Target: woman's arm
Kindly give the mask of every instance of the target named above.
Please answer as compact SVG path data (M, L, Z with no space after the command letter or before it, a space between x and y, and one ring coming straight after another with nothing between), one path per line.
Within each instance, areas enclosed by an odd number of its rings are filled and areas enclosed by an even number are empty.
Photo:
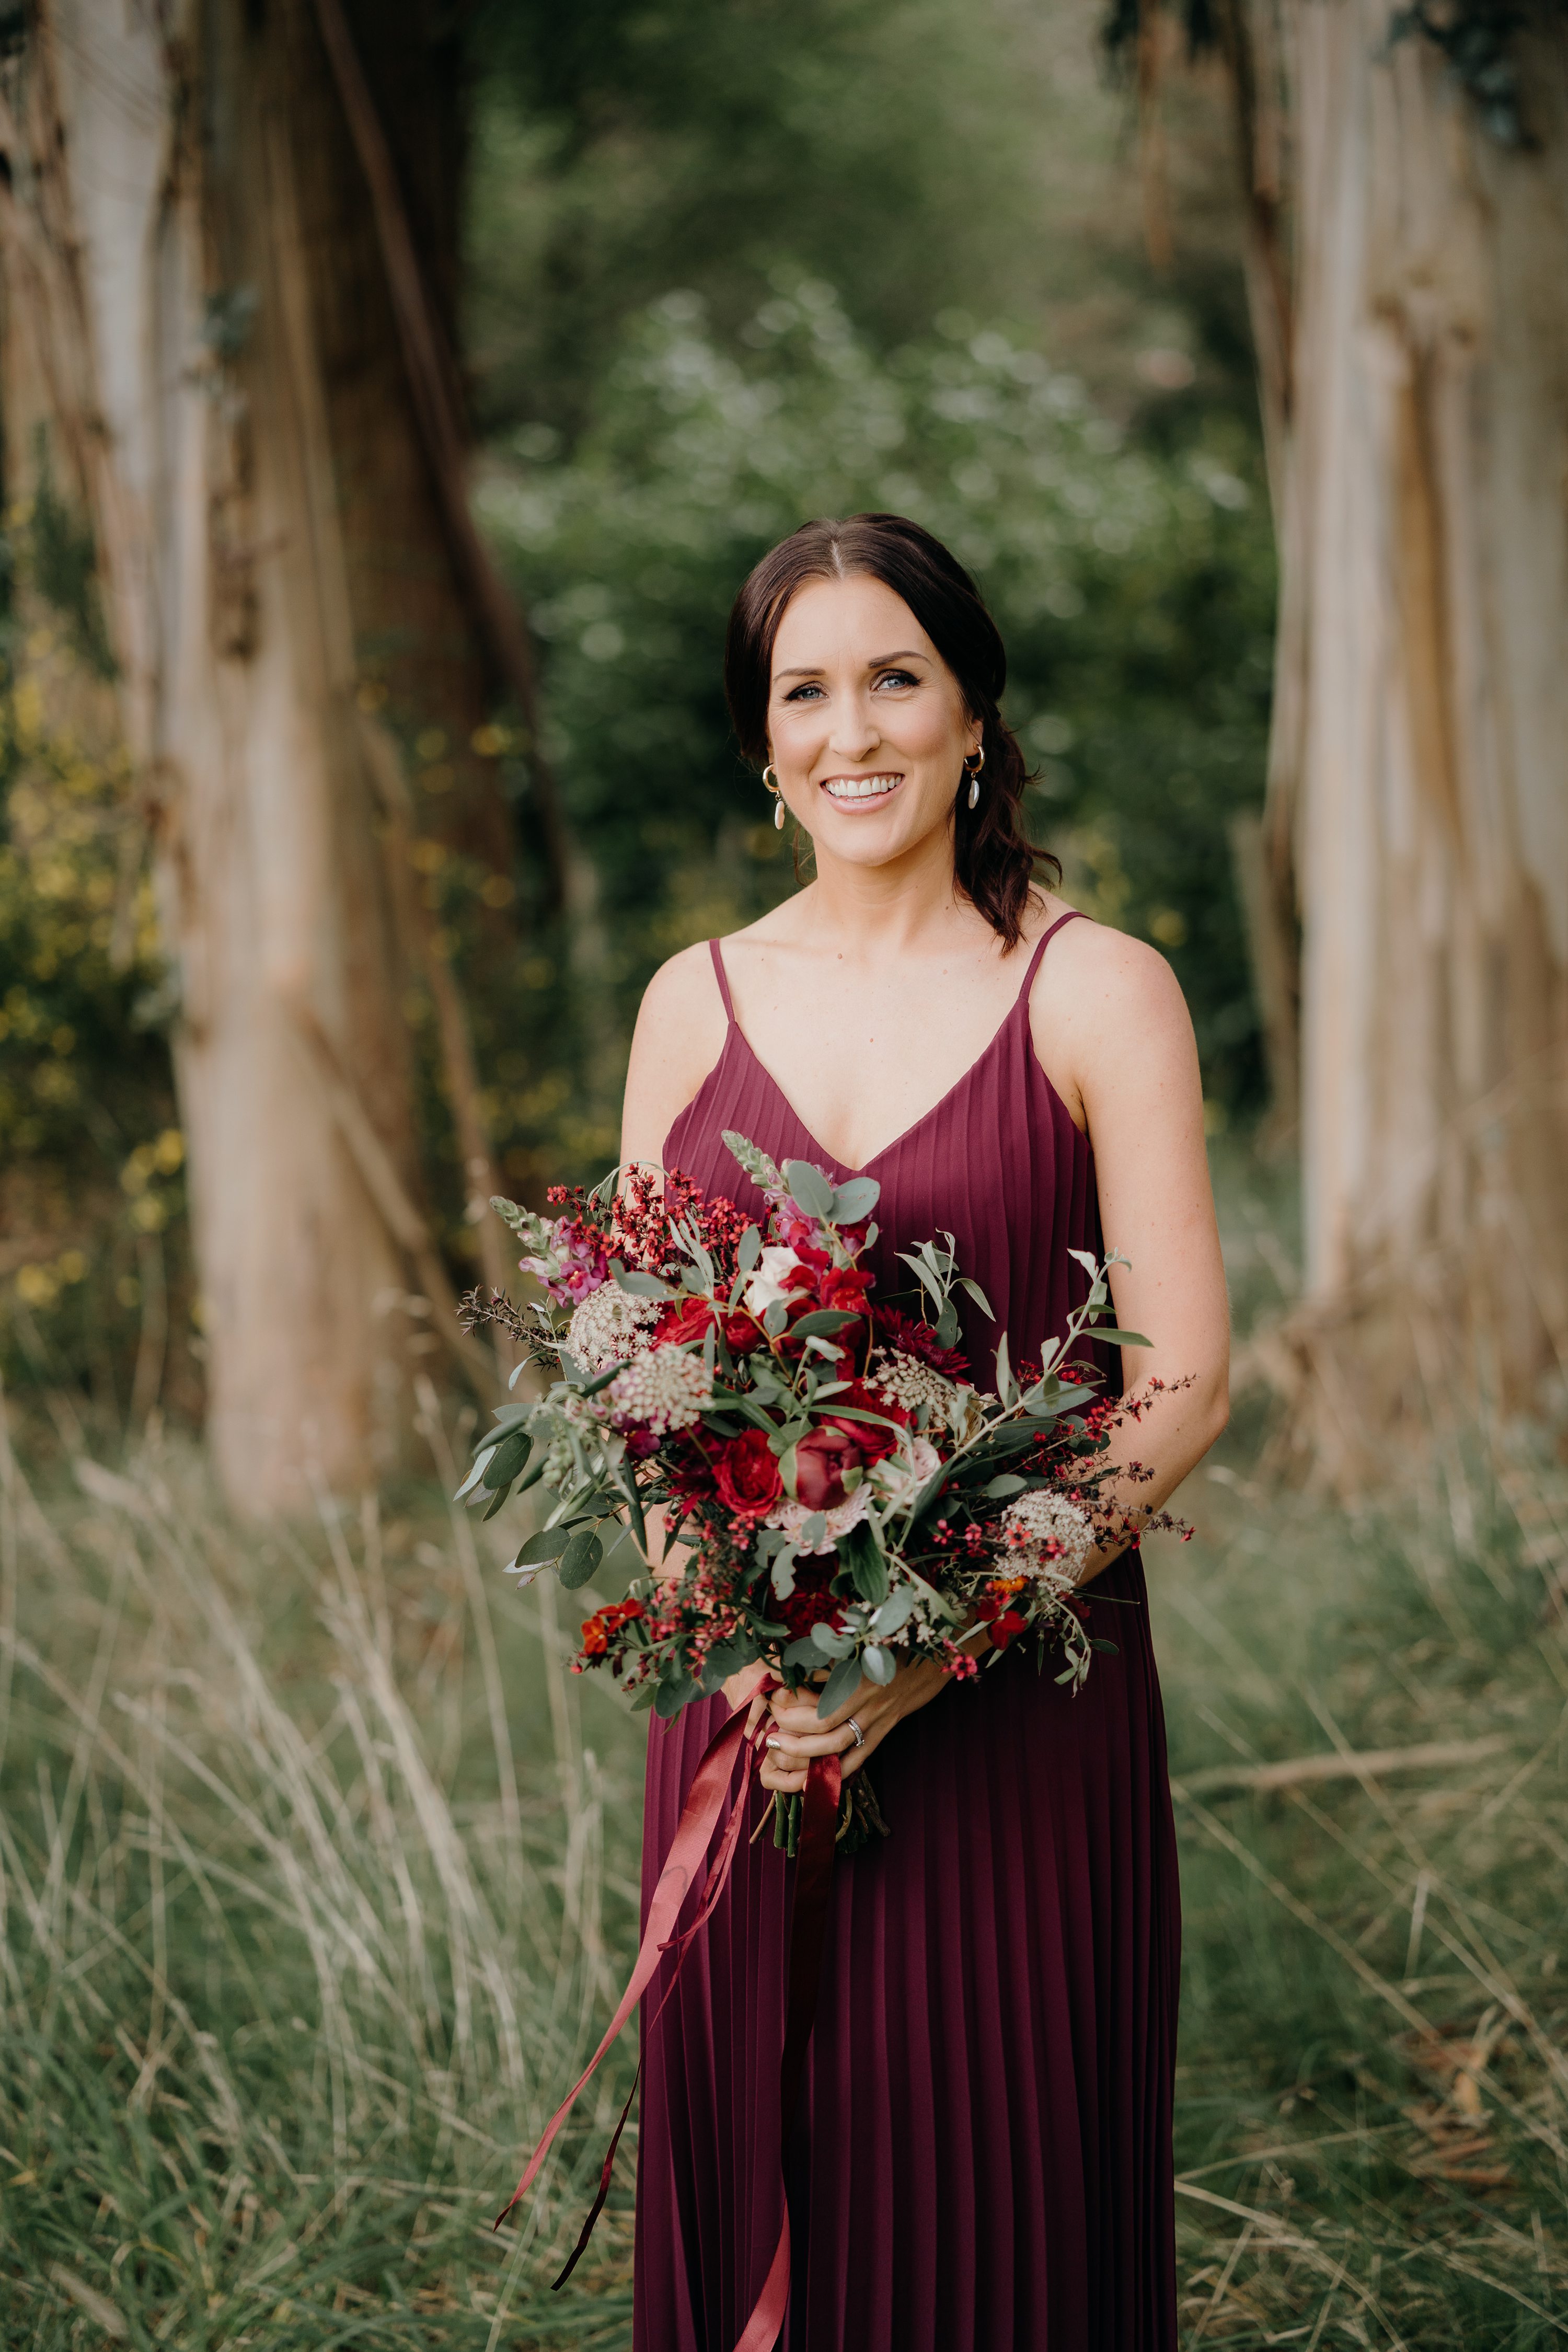
M1228 1307L1204 1142L1201 1084L1190 1017L1171 969L1153 949L1087 921L1068 926L1045 956L1031 1008L1039 1056L1069 1110L1081 1114L1094 1149L1104 1243L1131 1261L1111 1275L1117 1324L1147 1335L1152 1347L1121 1351L1128 1393L1135 1398L1155 1378L1167 1383L1141 1423L1128 1422L1111 1436L1111 1461L1140 1464L1152 1476L1124 1483L1115 1498L1135 1522L1161 1507L1225 1427L1228 1408ZM771 1748L760 1777L772 1789L800 1790L810 1756L837 1751L847 1775L860 1768L900 1717L930 1703L948 1681L942 1668L929 1662L900 1668L889 1685L866 1683L824 1724L810 1699L775 1691ZM1124 1546L1116 1544L1092 1556L1084 1580L1099 1573ZM852 1717L860 1726L863 1746L845 1728Z
M1113 1268L1110 1285L1118 1325L1147 1336L1152 1346L1121 1350L1127 1396L1137 1400L1155 1379L1166 1383L1141 1422L1127 1421L1111 1437L1110 1461L1140 1464L1152 1476L1121 1485L1116 1498L1137 1519L1160 1507L1212 1445L1228 1419L1229 1307L1205 1147L1201 1078L1190 1015L1171 968L1154 950L1123 934L1085 922L1068 925L1045 958L1042 981L1058 953L1062 960L1046 992L1037 984L1034 1021L1050 1034L1045 1061L1070 1108L1079 1107L1094 1151L1104 1244L1131 1263ZM1086 1572L1091 1578L1116 1555L1119 1546L1099 1551Z

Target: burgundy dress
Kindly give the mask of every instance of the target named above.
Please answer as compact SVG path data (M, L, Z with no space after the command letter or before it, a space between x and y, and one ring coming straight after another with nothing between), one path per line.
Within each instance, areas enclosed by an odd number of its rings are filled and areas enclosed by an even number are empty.
M1073 1698L1026 1645L901 1722L876 1752L872 1780L892 1834L837 1864L807 2087L787 2169L794 2254L785 2352L1171 2352L1176 2342L1171 2126L1179 1958L1178 1885L1162 1711L1137 1553L1096 1580L1092 1631L1117 1643ZM777 2105L792 1870L766 1832L741 1847L728 1887L645 2048L636 2233L636 2352L731 2352L766 2273L780 2229ZM881 1297L909 1286L893 1253L947 1228L999 1320L968 1308L963 1337L979 1386L994 1387L994 1349L1004 1327L1016 1361L1059 1333L1083 1279L1067 1251L1101 1246L1092 1156L1032 1050L1027 994L1050 931L1033 955L1017 1003L980 1058L935 1108L868 1164L882 1186L873 1257ZM805 1129L737 1027L717 941L712 953L731 1024L721 1057L667 1138L665 1162L762 1218L765 1204L726 1150L721 1130L740 1129L774 1158L811 1160L841 1181L848 1173ZM643 1878L644 1915L699 1758L728 1712L721 1696L649 1729Z

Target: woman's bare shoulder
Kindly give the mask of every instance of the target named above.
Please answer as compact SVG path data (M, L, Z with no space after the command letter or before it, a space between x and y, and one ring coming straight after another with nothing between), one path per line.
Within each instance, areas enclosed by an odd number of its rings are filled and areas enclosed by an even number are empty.
M673 1118L692 1101L722 1053L728 1020L708 944L702 941L678 952L657 970L645 991L637 1022L628 1065L623 1125L623 1159L658 1160Z
M1185 1007L1180 988L1168 961L1151 944L1069 908L1066 901L1052 898L1032 934L1036 940L1060 918L1072 911L1078 919L1065 923L1043 957L1030 999L1035 1005L1052 1001L1058 1013L1147 1014L1171 1005Z
M1031 991L1030 1021L1037 1055L1080 1126L1089 1101L1110 1074L1142 1082L1159 1070L1196 1068L1191 1018L1179 982L1168 961L1154 947L1112 927L1084 917L1064 925L1047 950ZM1066 902L1051 902L1046 918L1036 928L1036 939L1067 908Z

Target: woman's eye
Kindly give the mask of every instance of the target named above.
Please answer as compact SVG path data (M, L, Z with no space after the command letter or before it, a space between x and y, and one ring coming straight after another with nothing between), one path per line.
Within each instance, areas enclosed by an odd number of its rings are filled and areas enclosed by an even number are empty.
M878 687L888 686L900 688L915 687L919 682L910 673L896 670L880 673L877 681Z
M821 698L822 690L818 686L807 683L792 689L784 698L788 702L803 701L808 698Z

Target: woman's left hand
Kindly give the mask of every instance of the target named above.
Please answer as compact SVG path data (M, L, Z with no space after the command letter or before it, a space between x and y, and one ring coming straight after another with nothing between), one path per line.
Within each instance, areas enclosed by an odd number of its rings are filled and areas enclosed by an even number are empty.
M764 1789L791 1793L804 1790L810 1759L837 1753L846 1778L859 1769L900 1719L931 1702L952 1679L947 1670L931 1660L899 1664L890 1683L883 1685L863 1679L850 1697L826 1719L818 1717L816 1700L806 1692L774 1688L768 1700L773 1719L764 1737L765 1752L759 1777ZM860 1742L850 1727L851 1719L859 1727Z

